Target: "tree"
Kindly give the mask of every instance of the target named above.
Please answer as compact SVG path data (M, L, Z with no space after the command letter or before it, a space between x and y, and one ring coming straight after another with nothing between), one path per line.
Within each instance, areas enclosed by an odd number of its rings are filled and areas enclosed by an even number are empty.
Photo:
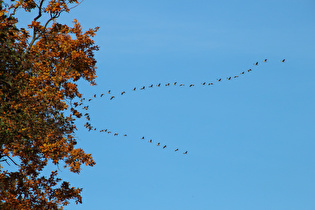
M72 172L79 173L83 164L90 166L96 165L91 154L87 154L80 148L75 148L76 140L74 133L76 129L75 122L76 118L80 118L82 114L77 110L78 104L71 101L76 98L81 98L76 82L80 79L84 79L94 86L96 75L96 62L94 58L94 53L98 48L92 39L98 28L93 29L83 32L79 22L75 19L72 27L62 24L57 21L61 14L71 10L70 5L79 5L78 0L26 0L12 1L8 4L0 0L0 164L6 159L16 160L17 170L13 171L3 170L3 166L0 165L0 209L59 209L68 204L70 199L74 199L77 204L82 202L81 194L82 189L73 187L67 182L57 177L58 171L52 171L48 178L40 174L50 161L57 166L61 163ZM29 13L33 12L36 16L27 28L18 28L16 14L19 9Z

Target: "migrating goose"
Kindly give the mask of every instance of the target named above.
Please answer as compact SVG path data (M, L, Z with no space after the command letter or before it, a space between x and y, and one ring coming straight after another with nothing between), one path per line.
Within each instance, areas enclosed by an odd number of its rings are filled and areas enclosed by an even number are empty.
M213 85L213 83L208 83L208 85Z
M156 86L159 87L160 87L161 83L160 83Z
M145 87L144 85L141 89L140 87L140 90L144 90L145 88Z
M169 86L170 84L171 83L167 83L166 85L165 83L165 86Z
M153 87L153 84L152 84L148 87L151 88Z
M238 78L240 76L234 76L234 78Z
M177 83L178 82L174 82L173 85L176 85Z
M136 89L136 87L134 87L133 91L137 90Z
M253 64L257 66L258 64L258 62L255 62L257 63Z
M157 143L157 146L160 146L160 143Z
M182 154L187 154L189 152L187 151L186 151Z
M93 100L91 99L87 100L89 101Z
M100 97L103 97L104 94L101 94Z
M251 69L246 70L249 72L253 70Z
M180 84L179 86L184 86L184 84Z
M113 96L109 99L111 100L115 98L115 96Z
M118 133L114 133L114 136L118 136Z
M111 90L109 90L108 93L109 95L111 92Z
M164 149L168 146L164 145L163 148Z
M194 84L190 84L189 87L195 86L194 85Z
M228 77L227 80L231 80L231 77Z
M93 97L96 98L96 94L95 93Z
M284 60L280 61L284 63L285 61L285 59L282 59Z
M143 139L144 139L144 137L140 138Z
M150 138L149 143L152 143L152 139L151 140Z
M124 136L127 136L127 134L124 134Z
M175 149L175 152L179 150L177 149L179 148Z
M246 72L242 72L239 74L244 74Z
M84 98L83 98L79 101L82 102L86 99Z
M218 82L222 81L221 80L221 78L217 79Z
M265 58L263 62L267 62L267 58L266 60Z
M121 95L125 94L125 91L123 91L122 90Z

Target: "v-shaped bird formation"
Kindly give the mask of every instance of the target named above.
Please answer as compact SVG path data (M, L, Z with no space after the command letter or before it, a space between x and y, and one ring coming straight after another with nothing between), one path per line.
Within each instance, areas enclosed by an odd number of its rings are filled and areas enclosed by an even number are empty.
M246 71L248 73L254 71L250 68L245 71L243 71L238 74L232 75L225 78L227 79L221 78L216 78L216 80L210 81L205 81L198 83L185 84L181 83L180 84L176 81L171 83L168 82L163 85L163 83L153 84L148 85L147 88L154 88L154 87L158 88L162 87L162 85L166 87L173 86L182 87L186 86L190 88L192 88L196 86L194 85L208 86L212 86L225 80L230 81L230 80L239 78L241 76L245 75ZM108 90L107 93L101 93L100 96L102 98L107 95L108 95L109 100L114 100L116 95L112 95L112 90ZM82 106L84 101L88 101L88 102L92 101L92 98L97 98L97 94L94 94L91 98L87 99L83 98L80 101L80 103L76 102L77 106ZM121 135L117 132L113 132L107 129L103 129L98 131L102 133L112 134L115 136ZM90 131L97 131L97 129L92 126L89 122L86 122L84 126L85 127ZM130 91L134 92L138 91L142 91L146 90L146 86L142 86L140 87L135 87L130 90ZM163 147L159 141L158 143L152 144L157 146L158 147L161 145L163 150L164 149L168 148L167 145L163 145ZM121 92L120 93L121 96L128 94L128 90L125 90ZM84 114L86 120L90 121L90 117L88 113ZM90 106L86 105L81 108L87 111L88 111L89 107ZM175 152L179 152L179 150L180 149L176 148L172 150ZM150 143L154 143L155 142L151 139L146 142ZM257 62L256 62L252 65L257 66L261 63ZM188 151L183 151L182 154L188 154ZM268 59L265 59L261 62L266 63ZM283 63L287 60L283 59L280 61ZM145 140L145 137L141 137L140 140ZM122 134L125 137L129 136L126 134Z

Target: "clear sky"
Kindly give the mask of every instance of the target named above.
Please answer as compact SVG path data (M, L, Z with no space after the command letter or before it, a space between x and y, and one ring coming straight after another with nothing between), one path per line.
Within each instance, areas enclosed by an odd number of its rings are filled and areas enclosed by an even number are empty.
M97 163L95 167L85 167L79 175L68 173L64 168L61 176L75 186L83 187L83 205L72 204L64 209L149 210L226 210L297 210L311 210L315 209L315 51L315 2L311 0L247 0L233 1L195 0L169 1L119 0L111 1L97 0L91 1L85 0L70 13L62 16L60 21L70 24L74 18L78 19L85 30L97 26L101 27L95 39L100 48L96 55L98 70L97 86L93 87L84 82L80 83L80 90L87 99L97 94L89 104L90 121L99 131L89 132L83 127L84 120L78 121L78 146L92 154ZM100 133L99 129L110 129L111 134ZM203 86L201 82L214 83ZM146 90L138 90L144 85ZM127 92L121 97L121 91ZM108 100L114 94L114 100ZM160 82L162 87L155 87ZM162 146L155 146L159 141ZM258 61L258 66L252 65ZM99 97L102 92L105 96Z

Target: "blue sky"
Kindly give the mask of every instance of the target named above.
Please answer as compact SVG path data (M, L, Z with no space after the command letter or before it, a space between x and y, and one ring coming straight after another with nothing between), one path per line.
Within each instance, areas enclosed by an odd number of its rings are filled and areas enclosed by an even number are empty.
M76 17L84 28L101 27L95 39L101 50L96 53L98 71L97 86L93 87L84 82L80 82L80 89L87 99L98 93L97 97L88 103L91 122L97 129L107 129L120 134L115 136L98 132L88 132L83 126L84 120L78 121L78 146L93 154L97 165L91 168L86 166L79 176L63 170L61 175L75 186L83 187L83 205L72 204L64 209L155 210L193 210L223 209L258 210L268 209L283 210L315 210L315 109L314 85L315 37L315 2L310 0L262 1L198 1L142 1L117 1L85 0L70 13L62 16L61 21L69 24ZM100 99L99 94L109 91L116 98L110 101L108 93ZM201 82L213 82L214 86L202 86ZM157 142L168 146L164 149L156 146ZM148 88L149 85L159 83L161 87ZM178 82L177 86L164 84ZM120 96L121 91L126 91L126 95ZM145 91L138 89L146 85ZM286 63L280 62L285 57ZM196 85L189 89L189 84ZM154 143L147 143L150 138ZM258 61L259 66L252 65ZM179 87L180 82L186 86ZM181 154L187 150L188 155ZM225 78L232 76L230 81ZM267 58L267 63L261 62ZM178 153L173 150L179 148Z

